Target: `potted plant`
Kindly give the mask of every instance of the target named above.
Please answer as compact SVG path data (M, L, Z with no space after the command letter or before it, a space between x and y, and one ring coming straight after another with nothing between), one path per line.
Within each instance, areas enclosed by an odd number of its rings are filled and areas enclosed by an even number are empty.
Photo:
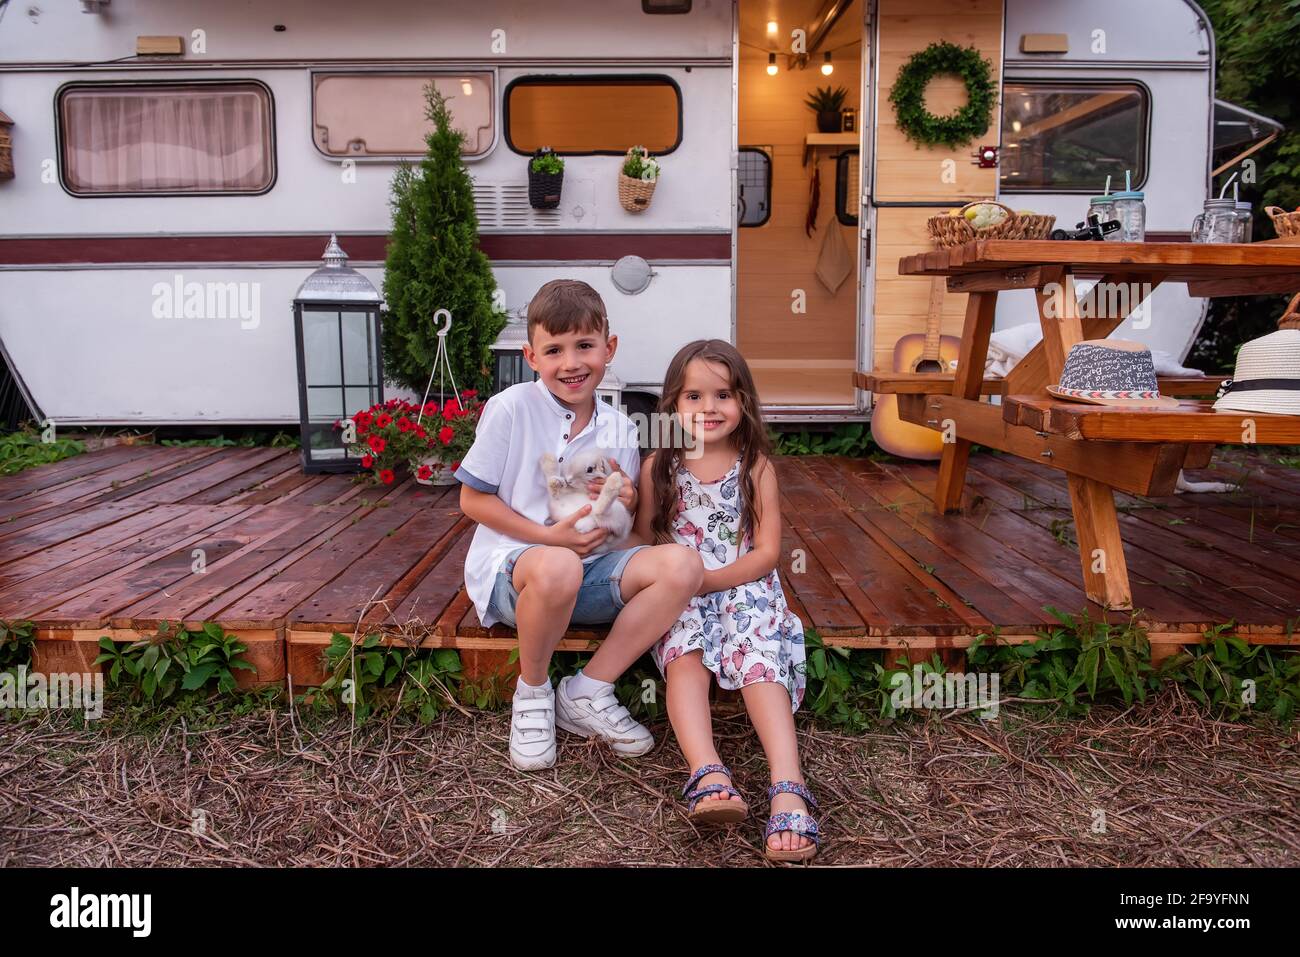
M535 152L528 165L529 200L532 207L539 209L553 209L558 207L561 197L564 167L564 160L553 152L549 147L543 147Z
M659 163L641 146L633 146L626 153L620 172L618 183L619 200L624 209L630 212L638 212L648 208L655 189L660 171Z
M350 449L373 480L379 484L392 485L409 470L420 484L453 484L452 474L473 443L476 425L482 409L475 390L463 390L461 394L464 407L452 396L443 406L434 400L423 405L401 399L392 399L351 415L351 420L355 428L355 440ZM341 430L345 424L341 420L334 425Z
M816 89L816 92L809 95L805 102L809 109L816 113L818 130L822 133L841 133L842 111L848 92L847 88L842 86L834 89L828 86Z

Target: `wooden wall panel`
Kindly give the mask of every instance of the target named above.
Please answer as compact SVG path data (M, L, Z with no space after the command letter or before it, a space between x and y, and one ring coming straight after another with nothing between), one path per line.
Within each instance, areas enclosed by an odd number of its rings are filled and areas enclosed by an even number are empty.
M971 156L981 145L997 143L1000 102L994 109L988 134L958 149L919 147L899 131L889 96L900 68L910 57L938 39L976 48L992 63L995 81L1001 75L1003 0L879 0L879 48L880 80L875 165L875 198L883 202L930 202L955 207L970 201L997 195L997 170L980 170ZM932 249L925 220L947 207L934 207L878 207L875 213L876 248L874 262L874 368L889 369L895 342L905 334L923 332L929 300L930 279L897 276L899 258ZM939 77L927 89L927 107L940 116L958 108L967 101L963 84L953 78ZM966 296L948 294L943 305L943 333L960 335ZM943 183L943 160L955 160L955 183Z

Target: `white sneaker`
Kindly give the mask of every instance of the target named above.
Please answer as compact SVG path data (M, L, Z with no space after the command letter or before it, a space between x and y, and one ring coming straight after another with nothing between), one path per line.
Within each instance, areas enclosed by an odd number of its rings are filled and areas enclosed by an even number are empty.
M509 749L511 763L517 770L524 771L542 770L554 766L556 758L555 710L555 694L549 683L545 691L516 689L512 703L512 716Z
M643 756L654 747L654 738L648 729L633 719L627 709L619 703L612 687L608 685L593 697L571 698L568 693L569 676L560 680L555 699L555 722L557 726L569 732L589 738L600 737L606 740L617 754L627 757Z

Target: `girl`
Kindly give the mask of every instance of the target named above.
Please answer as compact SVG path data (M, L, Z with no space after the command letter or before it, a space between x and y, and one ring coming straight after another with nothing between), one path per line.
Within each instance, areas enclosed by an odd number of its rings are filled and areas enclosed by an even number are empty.
M753 380L745 360L733 346L721 340L697 340L680 349L668 367L659 412L674 415L691 438L689 454L667 442L643 463L635 533L643 542L684 544L701 552L705 570L700 591L651 652L666 681L669 717L691 773L683 791L692 821L721 824L738 822L749 812L715 749L708 696L711 677L727 690L739 689L770 766L772 785L768 793L772 813L765 834L765 854L775 861L806 861L815 855L820 834L811 813L817 807L801 775L793 716L806 689L802 622L787 607L776 569L781 537L778 485Z

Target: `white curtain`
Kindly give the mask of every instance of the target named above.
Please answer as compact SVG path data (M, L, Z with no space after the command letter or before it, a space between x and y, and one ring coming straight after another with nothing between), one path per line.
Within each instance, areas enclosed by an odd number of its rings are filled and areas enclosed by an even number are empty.
M269 185L271 174L270 118L266 92L260 87L236 85L219 87L163 87L72 89L63 97L62 114L66 176L70 189L79 192L222 191L257 191Z

